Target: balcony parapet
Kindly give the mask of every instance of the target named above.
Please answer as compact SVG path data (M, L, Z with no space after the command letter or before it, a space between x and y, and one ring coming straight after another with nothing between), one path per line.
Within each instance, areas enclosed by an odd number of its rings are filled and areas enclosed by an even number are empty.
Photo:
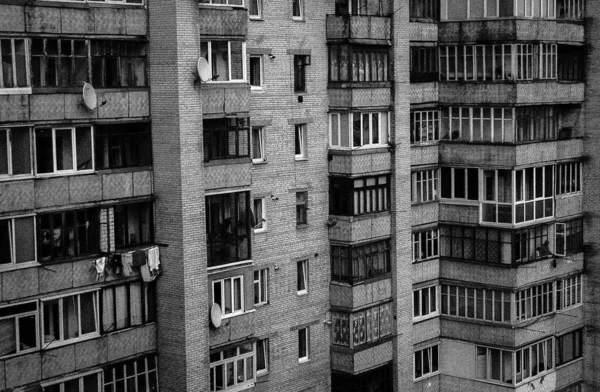
M361 372L376 367L381 366L393 360L393 345L391 340L387 340L372 346L366 349L354 350L342 347L331 346L331 370L342 372L349 374L357 374Z
M362 175L387 171L391 171L391 153L389 147L383 147L379 148L362 149L348 150L338 150L330 149L329 154L330 158L329 163L329 172L333 174L352 175Z
M381 45L390 45L391 35L391 18L386 16L348 15L327 15L326 30L326 37L328 41L349 41L355 43Z
M248 16L247 9L236 7L201 7L199 17L200 34L204 36L209 36L242 37L247 35L248 27Z

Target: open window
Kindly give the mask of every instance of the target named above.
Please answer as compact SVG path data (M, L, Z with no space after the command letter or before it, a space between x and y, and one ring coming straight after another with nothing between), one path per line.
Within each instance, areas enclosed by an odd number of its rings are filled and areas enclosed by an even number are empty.
M146 70L146 46L145 42L126 40L92 40L91 45L92 75L92 82L95 87L142 87L147 85Z
M37 174L45 174L69 172L76 172L93 171L93 156L92 127L42 128L35 130L36 164L36 170Z
M95 130L95 168L99 170L141 166L150 166L152 162L151 139L151 132L148 124L129 124L117 125L99 125Z
M99 331L98 291L82 293L42 301L43 307L43 345L49 345L55 342L59 343L82 338L97 336Z
M66 39L36 38L31 40L31 59L32 79L34 87L81 87L84 82L90 80L88 56L88 41L81 39Z

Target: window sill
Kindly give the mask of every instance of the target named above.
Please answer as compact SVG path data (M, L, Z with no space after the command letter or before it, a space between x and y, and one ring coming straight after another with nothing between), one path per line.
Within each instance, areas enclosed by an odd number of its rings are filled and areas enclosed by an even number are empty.
M267 232L267 228L262 228L260 229L254 229L254 234L258 234L265 233Z
M298 162L308 161L308 158L306 157L301 157L295 156L295 161Z
M44 1L44 6L48 6L60 8L108 8L142 8L147 4L134 4L112 3L108 2L104 3L100 2L87 2L83 3L82 1L64 1L42 0L37 1Z
M298 363L305 363L310 362L310 359L307 357L303 357L305 358L300 358L298 359Z
M424 316L414 317L413 315L413 325L418 324L425 321L435 318L436 318L440 316L439 312L435 312Z
M33 87L32 92L34 94L76 94L81 95L82 91L80 87ZM133 86L131 87L95 87L96 93L109 92L117 92L140 91L149 91L149 88L146 86ZM93 110L97 110L100 106L99 104L98 107Z
M32 93L32 88L30 87L25 87L21 88L4 88L0 89L0 95L31 95Z
M349 155L353 156L356 155L372 154L379 153L387 153L391 151L391 147L387 144L369 145L351 148L347 147L341 147L329 146L328 153L332 155L348 156Z
M249 14L249 20L251 21L264 22L264 18L263 20L262 15L258 16L250 16Z
M0 272L6 272L35 267L39 267L43 265L36 261L29 261L31 262L27 262L15 264L1 264L0 267Z
M251 309L247 311L238 311L238 312L225 315L222 315L222 320L224 320L232 318L239 316L242 316L248 314L253 313L257 310L253 309Z
M262 158L264 159L253 159L252 161L253 165L266 165L268 162L266 158Z
M292 16L292 21L295 22L306 22L305 18L303 16L301 17L296 17Z
M298 224L296 225L296 229L305 229L309 227L310 226L306 223L302 223L304 224Z
M228 10L242 10L246 9L244 7L240 5L222 4L212 4L199 2L199 8L215 9Z
M63 177L80 175L93 174L95 173L93 169L89 170L77 170L79 171L68 170L61 172L43 173L39 173L34 176L37 178L52 178Z
M241 88L245 88L249 87L248 82L244 79L242 80L219 80L203 82L202 84L202 88L214 89L221 88L233 88L237 87Z
M308 291L307 290L303 290L301 291L297 291L297 296L299 297L306 296L308 295Z
M252 162L251 158L247 157L237 157L233 158L213 159L211 160L202 162L204 167L215 166L229 165L240 164L248 164Z
M208 273L210 273L221 272L225 270L243 267L245 267L253 264L253 259L248 259L250 260L245 260L231 263L214 266L208 266L207 269Z
M414 382L418 382L423 381L433 376L435 376L439 374L440 373L439 370L438 371L430 373L426 375L414 379ZM506 385L505 383L504 385ZM438 365L439 367L439 364Z
M264 86L260 85L262 86L255 86L251 85L250 88L251 91L256 92L263 92L264 90Z

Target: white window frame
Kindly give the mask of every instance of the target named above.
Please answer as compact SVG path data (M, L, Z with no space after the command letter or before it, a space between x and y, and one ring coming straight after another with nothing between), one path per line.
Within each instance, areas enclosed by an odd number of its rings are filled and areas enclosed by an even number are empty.
M49 382L40 384L44 391L45 389L51 386L59 385L60 392L74 392L66 389L64 383L75 379L79 379L79 392L84 392L84 386L83 381L84 377L95 374L97 375L98 392L102 392L104 390L103 385L102 369L98 369L83 373L73 376L61 379L58 381Z
M261 126L251 126L252 150L252 163L257 164L262 163L267 161L265 149L266 143L265 139L266 135L265 128ZM254 148L254 138L255 130L259 139L258 143L260 150L260 158L254 158L254 155L256 152Z
M13 304L6 306L4 306L0 309L23 305L28 304L35 304L36 308L35 310L25 312L21 313L12 314L8 316L0 317L0 321L5 320L9 320L13 319L15 323L15 340L16 352L12 354L0 355L0 358L6 358L31 352L39 350L40 344L39 333L36 332L39 331L40 320L39 319L39 308L37 300L32 302L26 302ZM35 339L36 343L35 347L27 349L20 349L20 335L19 320L25 317L29 317L34 315L35 319Z
M555 166L546 165L544 166L529 167L513 171L513 198L514 202L513 217L513 221L515 225L548 219L554 217L555 197L555 183L551 183L550 195L546 195L546 184L548 180L546 177L546 168L551 166L551 171L553 178L552 180L555 181L556 176L554 172ZM552 212L550 216L545 216L545 208L541 217L536 216L537 209L534 206L539 202L547 203L545 202L548 201L552 203ZM533 187L533 197L529 199L526 198L527 174L527 169L533 169L533 177L531 180ZM542 168L542 196L537 198L537 184L536 177L538 168ZM527 203L534 203L533 212L534 216L533 219L527 220ZM521 182L521 195L517 195L517 174L522 171ZM517 210L519 206L523 206L523 221L517 222ZM521 197L520 201L517 197Z
M411 173L412 181L412 203L423 203L438 200L439 198L439 168L431 169L416 171Z
M390 125L389 112L338 112L329 114L329 144L330 148L335 149L353 150L371 148L375 148L388 146L389 141ZM354 116L360 116L361 120L361 145L354 147L353 130ZM363 115L368 115L369 120L369 141L364 144L362 129L364 121ZM347 117L348 129L342 129L342 115ZM378 130L373 130L373 117L378 115ZM348 141L348 145L342 145L342 135L345 134ZM379 143L373 143L373 136L377 131ZM337 143L334 143L334 134L337 141ZM333 126L335 121L338 126Z
M557 184L555 193L558 195L569 195L583 192L582 191L582 162L570 162L566 163L557 164L555 175Z
M270 339L267 338L263 339L259 339L256 343L256 358L257 368L256 372L257 376L267 374L269 371L269 367L270 363L269 362L269 340ZM258 356L259 356L258 352L258 348L259 344L263 346L263 350L265 367L264 369L258 369Z
M527 346L514 352L514 361L513 361L515 368L514 385L518 385L528 381L533 378L547 373L551 371L555 368L555 349L554 338L552 337ZM551 364L541 371L537 367L541 363L539 359L543 359L545 365ZM521 370L517 366L517 356L521 356L520 362L521 366ZM529 369L524 369L526 361L524 359L525 355L529 359L527 360ZM532 358L534 352L533 347L536 347L535 351L538 356L536 359ZM532 375L534 366L535 364L536 373ZM548 345L550 345L550 352L548 352Z
M292 0L292 20L304 20L304 0ZM300 15L294 16L293 11L294 6L293 3L297 1L298 3Z
M210 72L212 73L213 64L212 63L212 42L227 42L228 50L228 71L227 80L210 80L206 83L238 83L247 81L247 62L245 59L247 58L246 49L246 41L241 41L242 45L242 51L241 55L242 61L242 79L232 79L231 54L232 53L231 48L231 41L219 40L212 41L206 41L208 53L207 54L207 61L209 65ZM212 78L216 75L211 75Z
M473 107L448 107L442 111L442 118L447 119L448 129L441 129L442 139L465 141L480 141L496 143L505 142L514 142L515 138L515 108ZM483 120L490 121L490 135L484 134ZM479 122L479 137L475 138L474 133L476 122ZM490 109L490 117L484 117L484 109ZM468 110L468 117L463 116L463 110ZM458 124L458 129L454 129L454 123ZM500 110L500 117L496 116L498 110ZM477 111L479 113L479 117L474 116ZM452 134L456 131L456 137ZM462 125L467 125L466 129Z
M268 284L269 280L268 275L269 268L263 268L265 269L255 270L254 273L254 288L255 296L258 292L258 302L256 302L256 296L255 299L254 305L257 306L268 304Z
M440 118L440 112L437 108L432 110L421 110L412 112L412 144L418 144L437 141L440 141L440 133L441 129ZM419 136L419 140L417 142L417 135Z
M298 329L298 362L301 363L308 362L310 357L310 329L307 325L307 327L301 328ZM300 335L301 331L305 331L305 337L304 335L305 343L305 349L306 351L304 356L300 356L300 339L301 339Z
M483 289L444 284L440 286L440 314L454 317L458 317L489 322L495 322L510 323L512 318L513 298L511 293L499 290L489 289ZM473 316L469 316L469 303L471 300L473 304ZM510 309L505 309L506 302L510 305ZM455 311L452 311L453 304Z
M143 372L140 372L137 367L139 358L135 358L131 359L111 365L104 369L103 376L107 371L113 372L112 377L112 381L108 382L106 380L106 376L103 377L102 391L106 390L106 387L112 387L112 391L116 390L116 388L118 381L123 380L127 385L127 380L133 378L137 382L137 378L142 375L144 376L147 388L150 384L150 374L155 373L155 378L158 386L158 368L156 355L154 358L154 369L149 369L148 362L148 355L144 355L144 368ZM116 380L116 376L115 371L117 367L123 368L122 379ZM133 362L133 368L134 374L131 375L127 374L128 365L126 364ZM127 391L130 392L146 392L146 390L140 390L138 385L134 391Z
M266 208L266 198L253 198L253 211L256 221L253 228L254 233L259 233L267 231ZM256 201L260 201L261 209L261 213L259 217L255 205Z
M438 285L434 285L415 289L413 289L413 321L418 321L434 317L439 315ZM423 312L424 300L428 302L426 305L426 312Z
M11 49L13 81L17 84L17 68L16 57L15 40L20 40L24 42L25 54L25 62L27 86L23 87L4 87L2 64L2 56L0 53L0 95L21 94L32 94L31 79L30 54L29 41L27 38L21 37L6 37L0 36L0 39L5 40L7 39L11 41Z
M309 277L308 275L309 273L308 259L297 261L296 266L297 275L300 270L303 274L301 282L303 287L298 287L298 281L300 277L297 276L297 282L296 287L297 295L305 295L308 293Z
M559 19L582 19L585 15L585 8L583 0L564 0L565 5L564 11L564 15Z
M42 349L46 349L67 344L71 344L77 342L100 336L100 321L99 296L100 290L94 290L92 291L88 291L72 293L66 295L42 299L40 307L41 315L41 334L43 338L42 343ZM78 330L81 334L81 304L80 295L93 293L94 312L95 320L95 332L88 333L74 338L64 338L64 299L73 296L77 296L77 310ZM46 315L44 311L44 303L54 300L59 300L59 308L58 312L59 318L59 331L60 339L45 342L44 329L44 322Z
M554 283L550 282L530 287L516 292L515 295L515 317L516 321L524 321L555 312L555 292ZM543 310L544 306L546 309L545 313Z
M479 181L481 189L480 197L480 222L483 223L510 224L514 221L514 213L512 197L513 171L509 169L480 169L481 177ZM507 181L503 184L509 187L511 191L509 197L509 201L499 201L501 193L499 170L510 173ZM494 207L494 220L484 220L484 209L485 205ZM504 213L501 208L505 209L506 207L510 207L510 222L501 222L500 216ZM491 177L493 180L492 198L487 200L487 183L486 179ZM486 174L492 174L491 176L487 176Z
M547 43L540 43L538 48L539 52L539 69L538 74L540 79L544 80L551 79L557 79L557 68L558 64L557 59L557 44Z
M506 350L481 346L475 346L475 360L476 364L475 375L476 373L475 379L480 380L486 380L500 383L504 385L514 385L515 360L513 351ZM485 350L485 364L484 362L485 369L479 369L480 362L478 356L478 350L480 349ZM495 366L493 366L491 350L499 351L500 362ZM504 369L509 367L504 362L508 357L510 360L510 374L506 376ZM494 367L500 370L500 379L491 378L494 371ZM481 371L485 371L485 376L481 377L479 375ZM508 380L512 380L512 384L503 380L509 377Z
M412 234L412 263L431 259L439 257L439 248L440 244L439 235L439 229L437 228L415 231ZM415 256L415 252L417 249L420 251L424 242L426 243L426 247L427 251L423 259L420 254ZM430 251L431 249L431 254L426 254Z
M5 217L1 218L0 221L5 220L10 220L10 229L12 234L11 243L11 263L0 264L0 270L4 270L8 269L29 267L39 265L37 257L37 221L34 214L29 214L25 215L21 215ZM20 263L16 263L16 249L17 239L15 233L15 219L21 219L24 218L31 218L33 221L33 237L32 242L33 246L34 260L29 261Z
M230 0L226 0L226 3L224 4L219 3L215 2L217 0L200 0L200 5L211 5L216 6L235 7L244 7L244 0L241 0L242 4L230 4ZM101 1L103 0L98 0Z
M557 281L556 286L556 296L557 312L567 309L582 305L583 301L583 275L574 275Z
M441 344L438 343L427 347L418 349L413 352L413 378L415 381L424 379L437 374L440 372L440 352ZM422 374L417 377L416 370L417 353L421 353L420 355L421 361L421 370ZM423 363L424 356L423 353L424 352L428 351L428 359L429 372L425 373ZM436 370L433 370L433 348L435 347L437 351L437 363L435 364Z
M33 148L32 135L31 128L27 126L23 127L16 127L0 127L0 137L2 137L2 132L4 132L5 130L7 151L6 152L7 159L8 173L6 174L0 174L0 178L7 177L15 178L16 177L22 177L31 176L33 173ZM18 128L27 128L28 137L29 143L29 152L30 156L29 163L29 172L21 174L13 174L13 167L12 136L13 130Z
M215 388L216 386L216 372L217 367L222 366L224 372L226 373L227 365L231 364L234 376L234 384L231 386L227 386L227 381L222 389L215 389L210 391L241 391L253 387L255 384L257 372L256 371L256 348L254 343L251 343L252 351L245 353L240 353L240 346L236 347L236 355L229 358L224 358L223 351L219 352L220 359L209 364L211 379L215 379ZM238 380L238 365L241 360L244 365L244 380L240 382ZM251 359L252 365L252 377L248 379L248 372L249 368L248 363L248 359ZM225 381L226 374L223 374L223 381ZM212 357L215 354L211 354Z
M300 148L300 153L298 154L295 153L295 160L305 160L308 158L307 149L308 140L307 139L307 124L295 124L294 129L295 134L294 147L295 151L296 139L300 139L298 143Z
M262 6L262 0L248 0L248 11L249 19L262 19L262 11L263 13ZM250 11L250 3L253 3L251 2L256 2L257 14L251 14Z
M233 276L221 279L217 279L212 281L212 293L213 303L215 303L215 285L219 282L221 285L221 303L217 303L221 308L222 317L223 319L239 315L244 313L245 305L244 300L244 278L242 274L237 276ZM225 314L225 297L225 280L231 280L230 288L231 292L230 294L231 302L231 312ZM240 283L240 309L235 309L235 286L234 281L239 279Z
M128 0L37 0L40 1L56 1L74 3L96 3L105 4L103 3L110 4L125 4L133 6L144 6L145 4L144 0L141 0L141 2L132 2Z
M250 55L249 58L249 66L248 73L249 71L248 78L247 78L249 83L251 83L250 71L251 73L253 68L250 63L252 59L258 59L259 63L259 83L258 85L254 84L255 85L251 84L250 85L251 90L262 90L264 86L264 56L262 55Z
M77 127L60 127L44 128L42 127L34 129L33 134L34 133L32 146L34 151L33 158L35 170L35 174L38 176L52 176L76 173L92 173L95 169L95 132L93 126L89 126L90 132L90 139L91 143L90 147L91 159L91 169L78 170L77 167ZM38 173L37 134L37 130L51 130L52 138L52 148L53 170L52 172L44 173ZM57 131L62 131L65 130L71 130L72 169L58 170L57 167L57 157L56 134ZM88 128L86 126L80 128Z

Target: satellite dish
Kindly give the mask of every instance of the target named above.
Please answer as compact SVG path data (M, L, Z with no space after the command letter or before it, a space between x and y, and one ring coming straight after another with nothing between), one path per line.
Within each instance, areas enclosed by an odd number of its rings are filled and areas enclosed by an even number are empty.
M210 313L211 322L215 328L219 328L221 326L222 318L222 314L221 309L219 305L215 303L213 303Z
M83 87L83 97L84 103L87 107L88 109L93 110L97 107L97 96L95 90L91 84L87 83L85 83Z
M212 76L210 66L207 61L204 57L200 57L198 60L197 67L198 73L200 78L202 82L206 82L212 79Z

